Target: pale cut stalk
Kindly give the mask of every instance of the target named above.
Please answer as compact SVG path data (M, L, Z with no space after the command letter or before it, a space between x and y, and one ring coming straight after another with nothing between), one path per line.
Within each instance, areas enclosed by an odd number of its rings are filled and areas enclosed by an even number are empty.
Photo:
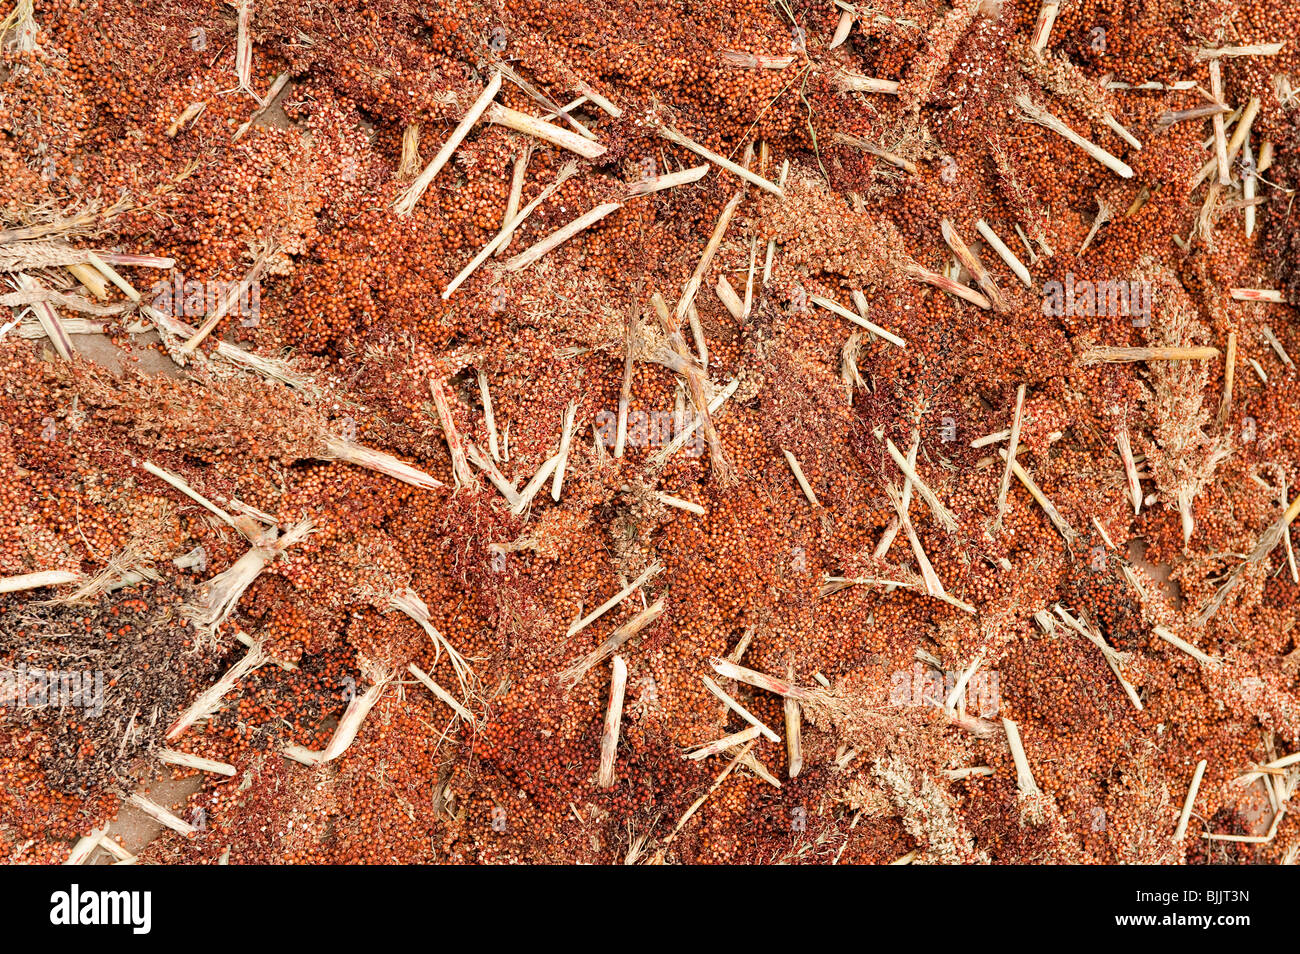
M1002 482L997 491L997 522L1001 525L1002 519L1006 514L1006 495L1011 488L1011 464L1015 464L1015 454L1021 445L1021 418L1024 407L1024 385L1020 385L1015 391L1015 411L1011 417L1011 435L1006 452L1006 466L1002 471Z
M1203 759L1197 763L1180 815L1174 836L1174 841L1181 841L1185 836L1193 807L1207 766L1207 760Z
M474 670L464 658L433 625L428 607L413 589L407 588L404 592L391 594L388 606L405 614L418 624L426 633L435 647L435 668L443 651L447 653L454 672L463 691L468 695L477 680Z
M799 701L786 695L783 699L783 709L788 770L788 777L792 779L798 776L803 764L801 733L802 716ZM793 683L793 669L792 665L787 668L787 679Z
M620 603L639 588L663 570L663 565L655 561L632 582L623 587L620 591L585 617L573 623L566 632L566 638L570 638L580 632L600 617Z
M671 495L657 491L656 498L665 505L703 516L707 514L707 510L702 506L693 502Z
M794 63L796 58L790 55L755 54L744 51L722 50L720 54L724 64L737 68L766 69L781 70Z
M750 257L742 315L740 317L741 322L747 322L752 310L756 272L758 240L757 236L752 236L751 241Z
M101 251L96 253L102 261L112 265L142 267L166 270L175 267L175 258Z
M622 207L622 203L611 202L601 204L552 233L525 251L507 261L504 267L509 271L517 271L532 264L579 233Z
M387 687L389 679L386 675L369 688L365 693L350 700L325 750L317 751L294 745L285 746L280 752L286 757L310 767L315 767L333 760L342 754L354 741L365 719Z
M100 839L104 836L108 826L94 830L88 835L81 837L74 845L68 857L62 864L66 865L83 865L88 860L100 843Z
M526 170L531 151L531 145L525 147L516 158L513 169L511 190L508 199L502 223L502 231L508 231L519 211ZM506 251L513 233L509 232L505 240L500 243L492 254L498 257Z
M813 489L806 479L798 462L792 453L783 448L782 452L800 488L814 511L820 512L822 508Z
M701 320L696 307L693 302L687 309L687 317L695 344L699 362L702 367L707 368L709 361L709 351Z
M101 258L94 252L88 250L87 255L88 261L100 274L111 282L117 287L133 302L139 304L142 297L138 291L108 263Z
M835 32L828 47L829 50L833 50L842 44L848 37L853 25L854 19L853 14L847 11L841 11Z
M612 788L615 782L615 762L623 708L627 678L627 667L623 658L616 654L613 658L611 668L611 686L602 733L597 783L600 788Z
M233 516L201 494L196 491L182 478L148 461L141 463L142 469L158 478L192 499L230 526L247 536Z
M137 857L128 851L105 833L100 835L98 842L99 846L119 860L113 864L134 864Z
M589 100L613 118L618 118L623 114L623 110L614 104L584 81L579 79L575 85Z
M293 526L277 539L272 531L226 570L218 574L203 585L203 607L192 616L196 626L213 632L231 615L242 596L270 562L283 555L286 550L300 542L313 530L313 522L308 518Z
M594 141L597 137L590 129L570 114L572 110L588 102L588 96L580 95L557 110L538 117L543 121L549 121L562 115L583 138Z
M660 125L658 129L659 134L670 141L687 149L718 166L784 199L784 193L781 187L695 142L671 127Z
M166 741L173 741L180 736L197 721L209 715L217 710L223 697L241 680L253 671L271 661L272 657L264 649L260 640L253 644L248 653L229 670L214 684L198 696L186 711L174 721L167 731Z
M846 70L838 70L835 75L836 83L842 91L849 92L878 93L893 95L897 95L901 83L897 81L867 76Z
M973 777L983 777L995 775L994 769L984 766L974 766L952 769L947 769L943 770L943 775L948 778L955 780L961 780Z
M1240 288L1230 288L1230 297L1235 300L1267 302L1272 303L1285 303L1285 298L1282 291L1276 290Z
M472 713L459 702L417 665L410 663L407 668L410 673L428 689L437 698L449 707L472 727L477 723Z
M972 662L962 673L954 685L951 691L944 701L944 708L955 712L964 696L966 687L970 680L982 664L983 660L983 653L976 655Z
M1017 772L1017 787L1021 795L1025 797L1038 796L1042 794L1032 774L1016 723L1004 717L1001 720Z
M431 183L492 102L499 91L502 81L502 73L495 71L484 89L430 163L394 204L394 211L400 216L406 216L412 212Z
M698 181L706 175L710 167L707 163L702 165L682 170L678 172L641 179L629 185L626 193L629 198L636 196L646 195Z
M1227 144L1227 161L1229 168L1248 135L1261 107L1261 99L1254 95L1248 102L1234 128L1233 133ZM1218 169L1218 159L1215 155L1200 170L1190 186L1193 190Z
M47 301L34 302L30 307L59 355L64 361L71 361L75 351L56 312ZM29 291L43 291L44 287L40 281L20 271L17 276L18 288Z
M1278 357L1289 369L1295 369L1294 363L1272 329L1268 325L1260 326L1260 331L1272 349Z
M263 357L221 340L216 340L215 354L219 357L244 367L270 380L274 380L299 390L311 390L312 386L311 380L293 372L286 362L276 359ZM168 316L146 304L142 304L139 311L160 329L183 340L192 337L196 332L192 326Z
M1134 508L1135 516L1139 514L1144 496L1141 489L1139 474L1132 450L1129 433L1127 427L1121 427L1116 433L1115 438L1122 460Z
M165 807L138 793L132 793L127 799L129 803L166 827L186 837L191 837L198 833L198 829L181 819Z
M1237 46L1231 46L1215 48L1204 48L1198 51L1196 58L1198 61L1215 60L1225 57L1258 56L1271 56L1281 52L1285 45L1284 41L1277 42Z
M381 473L422 489L437 489L445 486L442 482L387 453L379 451L336 437L329 437L326 442L324 459L339 460Z
M559 462L559 455L555 454L546 460L519 494L518 500L511 508L512 513L517 516L522 514L529 506L534 498L554 472Z
M519 501L519 491L515 490L515 485L506 479L493 462L489 460L473 441L466 441L465 446L465 453L475 466L486 474L487 478L513 508Z
M883 558L888 551L902 526L897 514L888 524L879 541L874 552L874 557L878 559ZM913 492L911 479L905 477L900 503L902 512L908 512ZM919 448L919 432L914 432L913 439L906 459L909 465L914 469Z
M1077 541L1078 535L1042 491L1019 462L1013 462L1013 472L1044 511L1052 523L1069 545ZM999 447L998 453L1006 460L1006 452Z
M1184 110L1173 110L1162 113L1156 120L1158 126L1167 127L1185 121L1202 119L1224 114L1231 111L1227 105L1222 103L1217 103Z
M82 579L80 574L67 571L42 571L32 573L0 578L0 593L20 592L39 588L63 585L74 583Z
M1133 705L1139 711L1143 710L1143 705L1136 691L1123 674L1121 667L1122 658L1119 653L1107 644L1100 634L1086 626L1070 614L1058 603L1054 608L1059 617L1074 630L1096 646L1103 654L1105 660Z
M607 147L575 133L540 119L493 102L487 111L486 118L489 123L503 126L555 145L588 159L595 159L607 152Z
M0 307L18 308L42 302L81 313L102 316L120 315L131 310L131 305L124 303L101 305L79 295L62 293L49 289L10 292L0 296ZM68 334L81 333L99 333L106 325L82 319L68 319L60 318ZM36 325L38 329L42 327L33 313L31 323ZM72 329L93 328L93 331L81 331ZM44 337L44 331L40 329L38 337ZM24 320L20 324L29 324Z
M744 306L743 301L734 289L725 275L720 275L716 287L717 295L734 319L740 320L744 313Z
M230 764L170 749L160 749L157 754L158 759L165 764L170 764L229 777L233 777L236 773L236 768Z
M981 287L994 310L1003 313L1007 308L1007 302L996 282L957 232L950 220L945 217L941 221L941 234L947 244L962 265Z
M559 675L559 679L570 687L574 686L586 672L603 661L661 616L665 607L665 601L660 598L620 626L593 651L570 666Z
M795 685L790 681L776 678L716 657L710 657L709 665L721 676L788 698L803 702L817 702L821 697L821 690L806 689Z
M781 782L757 759L749 752L744 752L741 758L741 763L755 773L762 780L778 789L782 788ZM729 750L729 754L740 750L734 748Z
M701 677L705 687L728 707L739 715L752 726L758 728L763 736L776 744L780 744L781 738L745 707L719 686L713 679L706 675Z
M477 482L469 468L463 442L452 417L449 403L445 389L440 381L431 377L428 384L451 457L453 468L454 492L466 487L477 488Z
M1220 661L1204 652L1189 642L1178 636L1166 627L1162 625L1157 625L1152 628L1155 635L1197 660L1201 664L1212 667L1220 665Z
M770 280L776 245L776 239L772 238L768 240L763 271L762 285L766 287ZM778 182L779 186L783 189L788 178L789 162L788 158L783 160Z
M564 415L562 434L557 464L555 469L551 492L553 500L557 503L560 499L565 470L571 442L578 405L577 401L571 401Z
M493 461L501 461L498 438L488 380L486 373L479 369L477 376L481 399L484 409L485 425L488 433L489 445L489 450Z
M1212 360L1221 354L1217 348L1206 346L1176 347L1122 347L1092 346L1082 354L1080 360L1082 364L1109 363L1123 363L1164 360Z
M1257 173L1262 174L1268 170L1273 163L1274 155L1274 144L1272 140L1265 139L1261 146L1257 164Z
M885 438L887 450L899 469L914 487L943 527L951 533L958 529L955 517L921 478L915 469L899 451L890 438Z
M919 174L918 167L911 161L898 155L877 147L864 138L837 132L831 137L834 141L844 143L883 160L905 171L914 176Z
M291 75L287 72L283 72L276 77L262 101L260 106L255 110L248 120L243 123L232 138L232 142L238 142L270 108L289 82ZM414 174L413 170L410 174Z
M1110 112L1103 113L1103 122L1117 135L1131 146L1135 150L1141 150L1142 144L1129 130L1116 120Z
M990 310L992 306L988 299L982 294L943 275L932 271L916 264L912 263L904 267L905 273L911 278L934 286L948 293L974 304L983 309Z
M976 223L977 230L1022 283L1028 288L1032 288L1033 282L1031 275L1026 267L985 221L982 217Z
M567 163L560 171L555 181L544 189L504 228L463 268L442 293L442 299L447 300L456 289L476 271L479 266L497 251L508 246L515 231L532 213L539 205L556 192L561 185L577 171L576 163Z
M810 295L809 300L823 308L861 327L865 328L873 334L900 348L907 348L905 340L842 306L833 300L816 295Z
M65 265L66 270L90 292L92 296L101 300L108 299L108 283L95 268L87 263Z
M259 281L274 251L274 246L268 246L258 257L245 277L227 293L211 314L199 328L195 334L179 347L179 353L183 355L192 354L217 325L240 301L244 300L249 290L255 282Z
M697 414L692 422L680 431L671 442L654 455L649 462L649 467L660 466L665 463L689 441L695 432L701 427L705 417ZM739 378L733 378L724 389L717 394L708 404L708 410L709 416L715 414L735 392L739 385Z
M629 334L625 333L625 355L618 410L616 437L613 456L619 458L623 457L626 442L628 419L630 407L634 361L632 345Z
M684 756L688 759L697 761L725 751L739 745L755 740L761 735L762 730L756 726L750 726L744 729L704 745Z
M190 103L169 125L163 134L168 138L175 138L183 128L205 110L207 104L203 101L196 101Z
M1101 147L1077 134L1058 118L1045 109L1038 106L1025 94L1019 94L1015 99L1016 104L1025 116L1032 121L1049 129L1085 152L1091 157L1124 178L1132 178L1134 173L1131 167Z
M1031 48L1034 53L1041 54L1049 41L1052 30L1060 9L1060 3L1056 0L1047 0L1042 5L1038 14L1031 42Z
M743 197L743 192L737 192L729 201L722 211L692 275L688 282L678 303L675 315L675 324L681 324L701 285L704 277L723 238L738 206Z
M1212 118L1219 183L1226 186L1231 184L1230 168L1228 164L1227 141L1223 114L1217 111ZM1223 89L1220 60L1216 59L1209 63L1209 74L1212 98L1217 104L1223 101Z

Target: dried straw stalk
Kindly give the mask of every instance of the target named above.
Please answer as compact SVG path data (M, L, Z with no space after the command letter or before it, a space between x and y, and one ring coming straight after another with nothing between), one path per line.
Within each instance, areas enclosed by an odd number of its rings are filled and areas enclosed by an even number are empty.
M628 671L626 663L621 656L615 655L612 660L610 693L602 733L597 783L599 787L607 789L613 787L615 780L615 760L620 729Z
M752 726L758 728L763 736L773 742L779 744L781 740L779 736L745 707L719 686L713 679L706 675L701 677L703 682L712 694L719 699L730 709L739 715Z
M264 650L262 641L258 640L254 643L246 654L212 686L199 695L191 705L175 720L166 733L166 741L173 741L180 736L197 721L206 717L217 710L223 697L242 679L256 669L272 660L270 654Z
M577 164L571 162L562 167L555 181L546 187L506 226L463 268L442 293L443 300L447 300L462 283L469 278L480 265L495 253L505 248L510 242L514 232L532 213L543 202L557 191L561 185L577 172Z
M622 207L622 202L608 202L595 207L541 240L525 251L507 261L504 267L509 271L516 271L531 265L552 250L570 239L585 229Z
M1016 95L1015 103L1028 120L1048 128L1084 151L1090 156L1124 178L1132 178L1134 174L1132 168L1106 150L1077 134L1064 123L1045 109L1034 104L1027 94Z
M1006 463L999 491L996 522L999 526L1007 508L1007 500L1012 474L1012 467L1017 453L1022 419L1023 404L1026 391L1026 386L1022 383L1017 390L1016 402L1010 432Z
M670 126L662 125L658 127L659 134L664 138L693 152L720 167L784 199L784 193L781 187L693 141Z
M281 751L284 756L307 766L315 767L333 760L343 753L355 739L366 717L377 702L392 678L384 675L361 696L352 696L326 748L320 752L296 745L285 746Z
M132 793L127 799L129 803L166 827L186 837L192 837L198 833L198 829L183 820L166 808L138 793Z
M453 468L454 491L458 491L464 487L477 488L477 482L469 467L463 442L452 417L449 403L443 383L432 376L429 380L429 386L436 410L451 457Z
M852 312L830 299L815 295L810 295L809 300L815 304L866 329L875 335L900 348L906 348L906 341L900 337L892 333L861 316Z
M1217 348L1206 346L1170 347L1125 347L1091 346L1081 355L1080 362L1085 365L1100 363L1125 363L1160 360L1210 360L1218 357L1220 353Z
M428 187L491 103L499 91L502 81L501 71L494 71L488 83L431 162L394 204L393 208L398 215L405 216L411 213Z
M623 587L620 591L585 617L571 624L566 634L566 638L570 638L580 632L605 613L616 606L643 585L663 570L663 564L656 562L650 565L645 571L632 582Z
M587 159L595 159L607 152L607 147L541 119L492 102L485 117L489 123L503 126L545 141L575 153Z
M665 601L660 598L614 630L597 648L568 667L558 675L559 680L571 687L579 681L586 672L614 653L622 646L661 616L665 607Z
M629 185L626 193L628 197L641 196L687 184L697 181L704 177L710 168L708 164L701 165L682 170L678 172L644 178Z
M984 220L980 218L976 223L977 230L1005 263L1027 288L1032 288L1033 280L1027 268Z
M1173 838L1175 842L1180 841L1184 838L1198 791L1207 766L1207 760L1203 759L1197 763L1180 815Z
M979 260L956 231L950 220L945 217L941 221L941 233L946 243L963 266L979 285L989 300L993 310L1003 313L1007 308L1007 302L996 282Z

